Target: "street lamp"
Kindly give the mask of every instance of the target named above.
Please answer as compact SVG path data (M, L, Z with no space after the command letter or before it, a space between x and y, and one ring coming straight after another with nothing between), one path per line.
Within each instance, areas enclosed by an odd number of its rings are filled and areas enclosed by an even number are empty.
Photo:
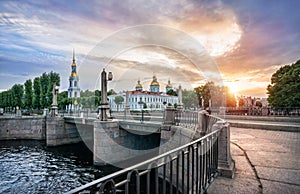
M107 121L108 117L107 116L107 110L109 110L109 107L107 99L107 81L111 81L113 78L112 72L109 72L107 78L107 72L106 74L105 70L104 68L101 74L101 99L99 109L99 117L101 120L102 121Z
M142 124L144 120L143 107L144 103L141 98L140 101L137 103L140 105L141 109L142 116L141 121Z

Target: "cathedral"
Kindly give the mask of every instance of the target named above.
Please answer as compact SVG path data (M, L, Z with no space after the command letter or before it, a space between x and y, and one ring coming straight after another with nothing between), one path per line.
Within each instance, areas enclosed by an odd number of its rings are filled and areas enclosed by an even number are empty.
M152 82L150 84L150 91L144 91L139 79L138 81L134 91L129 91L129 104L130 110L141 110L142 106L144 110L149 110L160 111L164 109L167 104L168 106L168 104L173 106L178 103L178 96L176 96L168 95L167 92L172 89L173 89L169 79L167 86L166 84L166 91L161 93L160 89L160 85L158 81L156 76L153 76ZM112 111L124 111L125 108L126 92L121 92L121 93L113 95L108 96L109 100L110 107ZM124 100L121 104L116 104L114 100L116 96L121 96L125 99Z
M76 70L77 66L75 60L75 53L73 49L73 61L71 67L71 74L69 78L69 83L68 94L68 98L79 98L80 96L79 79L79 77Z

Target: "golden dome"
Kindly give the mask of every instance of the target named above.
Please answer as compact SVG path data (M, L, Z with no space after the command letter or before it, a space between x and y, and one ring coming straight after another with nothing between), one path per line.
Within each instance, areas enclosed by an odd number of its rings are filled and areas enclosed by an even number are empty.
M153 81L151 82L151 86L156 86L154 85L159 86L159 82L158 84L157 79L155 75L153 77Z
M71 75L72 76L77 76L77 73L76 72L72 72Z
M141 88L142 86L139 82L136 86L136 88Z
M136 90L139 91L141 91L143 87L142 86L140 83L140 80L138 80L138 82L136 86Z
M76 63L74 62L73 61L72 66L76 66Z
M153 81L152 80L151 85L158 85L159 87L159 83L157 81Z
M170 80L168 80L168 84L165 86L168 88L172 88L172 86L170 82Z

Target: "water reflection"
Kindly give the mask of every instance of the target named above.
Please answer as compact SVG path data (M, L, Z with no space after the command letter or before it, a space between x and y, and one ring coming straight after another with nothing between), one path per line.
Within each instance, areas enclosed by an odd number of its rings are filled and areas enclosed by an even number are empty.
M47 148L44 141L0 141L0 193L63 193L77 187L103 176L116 170L116 169L112 167L98 168L93 165L93 156L91 151L87 149L83 143L69 145L52 148Z

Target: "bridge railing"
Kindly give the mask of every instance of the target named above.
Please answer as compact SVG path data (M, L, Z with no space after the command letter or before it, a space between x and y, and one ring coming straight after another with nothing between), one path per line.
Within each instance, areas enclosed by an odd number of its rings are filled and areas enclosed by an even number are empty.
M176 111L175 114L175 124L181 126L182 126L196 130L199 128L199 112L197 111L181 110L183 111Z
M300 116L300 107L282 107L278 108L266 107L224 107L223 110L224 112L221 114L234 115L242 115L261 116Z
M210 133L212 130L213 125L218 121L224 121L224 120L218 117L211 115L206 111L195 111L183 110L181 111L175 111L175 125L180 126L181 126L195 130L199 130L200 131L204 134Z
M215 176L217 175L220 161L219 150L226 146L218 144L223 143L220 134L227 133L225 123L220 123L221 119L207 115L211 118L209 126L211 125L211 133L185 145L172 150L140 163L106 176L68 192L69 193L97 193L126 193L124 194L139 193L155 194L162 193L204 193L212 182ZM196 119L195 114L187 113L194 117L190 122L195 122Z

